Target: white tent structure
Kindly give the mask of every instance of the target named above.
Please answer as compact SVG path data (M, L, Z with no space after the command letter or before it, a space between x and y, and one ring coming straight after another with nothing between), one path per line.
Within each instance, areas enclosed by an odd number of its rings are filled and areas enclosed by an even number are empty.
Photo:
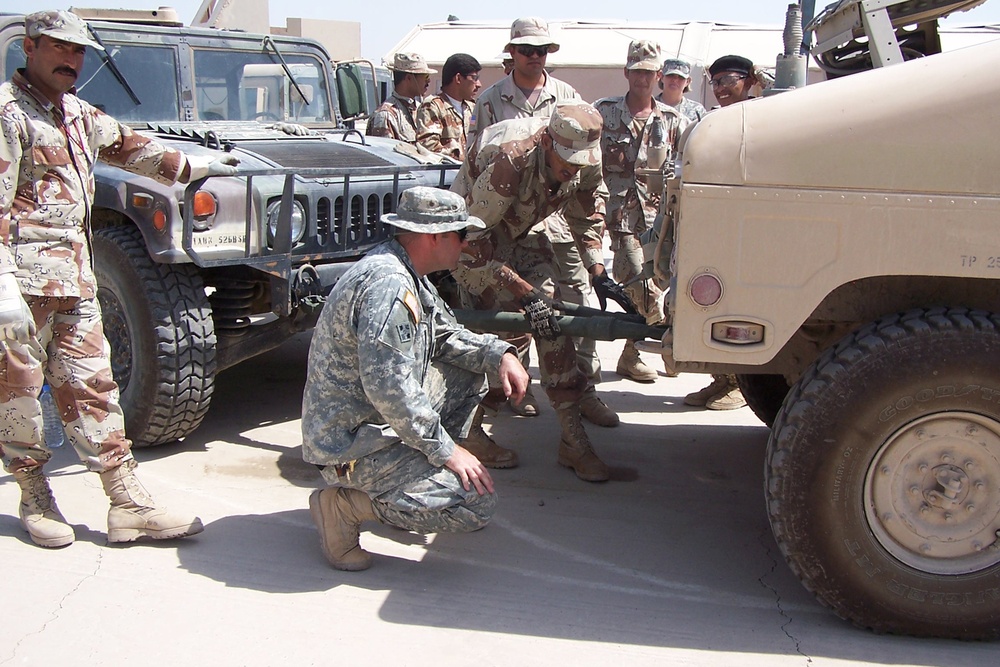
M691 97L710 107L716 104L702 74L716 58L730 53L745 56L761 67L773 69L778 54L783 50L782 25L749 25L703 22L669 23L614 21L554 21L549 21L550 32L561 49L547 57L548 68L557 77L573 85L585 100L593 101L600 97L623 94L628 87L622 73L629 42L638 39L649 39L659 43L665 57L681 56L694 65ZM393 53L416 52L424 56L430 65L438 70L450 54L462 52L475 56L484 67L481 78L485 87L502 77L501 59L503 49L508 40L511 20L491 22L446 22L417 25L383 59L391 63ZM968 26L939 29L943 50L950 50L1000 38L1000 26ZM810 63L809 81L825 78L814 63ZM440 84L439 75L434 75L430 90L437 90Z

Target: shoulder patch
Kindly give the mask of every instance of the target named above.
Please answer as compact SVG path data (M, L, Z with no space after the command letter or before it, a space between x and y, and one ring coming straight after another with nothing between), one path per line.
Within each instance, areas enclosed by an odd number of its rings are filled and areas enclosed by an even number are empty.
M406 290L403 296L403 302L412 315L415 324L419 324L421 320L421 307L418 299L414 293L409 290Z

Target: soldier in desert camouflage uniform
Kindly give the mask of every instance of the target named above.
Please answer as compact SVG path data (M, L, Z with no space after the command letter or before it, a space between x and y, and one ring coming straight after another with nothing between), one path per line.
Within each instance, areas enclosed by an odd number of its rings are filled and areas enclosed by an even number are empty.
M478 60L468 54L461 53L450 56L445 62L442 69L442 90L440 95L432 96L423 102L417 113L417 127L418 143L432 152L443 154L461 162L464 157L469 129L473 115L475 95L481 87L478 76L482 68Z
M650 191L646 176L636 175L636 169L647 169L650 145L655 143L664 148L674 149L681 130L689 122L674 109L654 99L655 85L660 79L661 58L659 44L646 40L637 40L630 43L624 74L630 88L626 95L604 98L595 102L595 107L603 117L603 129L601 139L604 180L610 194L607 210L606 225L611 238L611 248L614 253L613 273L616 281L628 283L641 274L644 261L639 236L651 226L659 208L659 196ZM664 318L662 291L650 280L640 280L631 284L625 289L648 324L659 324ZM615 368L618 374L640 382L653 382L658 374L642 361L633 341L627 342Z
M483 233L474 232L454 277L486 307L510 311L524 310L529 319L538 351L542 382L563 429L558 456L559 464L573 468L581 480L602 481L609 479L610 470L595 454L581 422L581 401L588 383L577 363L573 338L561 335L552 310L556 284L552 245L546 234L531 233L538 223L555 211L565 209L574 238L582 250L583 261L593 276L604 276L602 237L606 192L601 175L600 150L601 117L594 108L584 102L567 102L557 105L550 119L530 118L502 121L483 130L467 151L467 157L452 188L466 197L470 213L483 219L488 229Z
M334 568L359 571L371 565L371 556L359 546L360 524L367 519L418 532L471 531L483 527L493 514L497 500L490 474L477 458L454 441L466 435L487 385L486 373L499 381L513 401L522 399L528 378L510 346L492 335L472 333L460 326L425 275L455 268L468 231L484 228L483 221L469 216L461 196L425 186L404 191L396 214L383 215L382 221L397 228L396 238L373 249L338 281L325 304L312 339L302 413L303 453L305 460L321 466L324 478L333 485L310 495L310 510L319 530L323 552Z
M582 99L572 86L550 75L545 69L547 55L558 51L559 46L550 35L547 23L540 18L530 17L514 20L505 52L511 60L511 70L507 76L482 92L477 101L474 126L469 135L474 138L477 133L500 121L521 118L548 118L558 102ZM578 305L589 305L592 288L572 234L562 211L555 211L538 225L532 233L547 235L554 253L557 283L561 300ZM601 377L601 367L594 339L576 339L578 363L588 382L581 406L584 416L595 424L611 427L619 423L619 417L598 398L595 388ZM523 360L527 364L530 336L508 336L518 347ZM530 393L524 410L514 410L526 416L538 415Z
M74 15L63 11L42 11L26 16L25 65L0 87L0 379L0 449L6 469L12 473L23 491L19 515L32 540L43 547L70 545L76 536L56 505L42 468L52 455L41 442L42 414L38 397L44 380L49 382L70 442L88 469L97 472L112 503L108 516L108 539L112 542L132 541L143 535L162 540L202 531L200 519L170 514L156 505L138 481L109 360L109 345L104 337L92 266L90 209L94 193L93 167L97 159L166 183L185 182L212 174L235 174L235 158L195 158L167 148L136 133L75 96L73 86L83 64L86 47L103 48L88 38L86 25Z
M426 92L429 86L430 74L435 74L436 70L428 68L423 57L415 53L396 53L392 64L387 67L393 71L394 90L390 97L377 108L367 125L366 134L370 136L386 137L413 144L417 144L417 130L416 115L419 105L417 99Z

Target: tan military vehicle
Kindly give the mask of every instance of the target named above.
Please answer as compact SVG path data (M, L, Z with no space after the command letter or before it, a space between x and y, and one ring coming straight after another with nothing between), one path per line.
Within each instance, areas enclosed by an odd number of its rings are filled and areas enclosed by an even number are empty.
M959 638L1000 637L1000 154L995 143L1000 121L1000 82L990 72L1000 59L1000 41L863 72L713 111L683 139L676 176L667 182L664 232L656 271L670 281L670 326L661 351L668 363L683 371L738 373L750 406L773 428L766 456L766 499L775 538L794 572L817 597L842 617L875 631Z

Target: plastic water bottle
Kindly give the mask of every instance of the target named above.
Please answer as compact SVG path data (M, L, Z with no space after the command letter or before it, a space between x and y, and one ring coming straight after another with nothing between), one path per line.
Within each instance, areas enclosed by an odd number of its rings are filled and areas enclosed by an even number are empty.
M55 448L60 447L64 444L65 436L63 425L60 418L59 413L49 386L47 383L43 385L40 401L42 408L43 421L44 427L43 432L45 445L50 448Z

